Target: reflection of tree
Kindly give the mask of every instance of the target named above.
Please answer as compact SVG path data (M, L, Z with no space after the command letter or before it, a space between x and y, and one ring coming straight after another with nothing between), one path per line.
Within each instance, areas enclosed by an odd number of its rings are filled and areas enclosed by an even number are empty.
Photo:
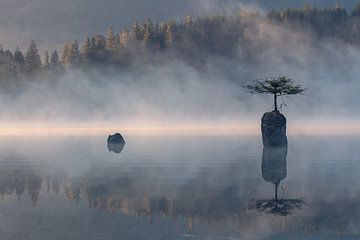
M254 202L254 203L250 205L250 209L255 209L259 211L260 212L277 215L285 216L291 214L294 210L299 209L303 206L304 202L303 200L297 199L283 199L279 200L275 199L270 199L272 200L258 200Z
M88 207L105 211L111 214L118 213L138 217L142 216L147 218L151 222L155 218L160 217L181 218L186 219L190 230L196 221L200 221L224 223L229 219L238 221L242 214L246 208L246 201L241 201L238 192L238 187L234 185L226 187L222 186L213 187L208 183L206 179L196 178L190 180L185 185L175 186L171 184L163 183L159 185L155 184L150 184L144 179L140 180L135 178L127 177L96 177L90 174L80 179L66 179L64 185L65 195L71 200L77 199L81 197L87 200Z
M23 175L18 173L15 173L14 180L15 188L15 192L19 199L20 197L20 196L24 194L26 186L27 179L26 176Z
M5 175L3 175L1 180L0 187L0 193L3 197L5 194L9 195L13 193L14 189L13 177L11 175L7 174Z
M235 178L237 174L231 174L230 178L227 178L234 168L238 172L237 166L232 166L230 171L227 167L223 172L201 172L183 182L161 181L152 179L144 173L143 169L139 170L131 175L123 172L123 169L98 168L93 172L74 177L59 173L59 169L55 169L48 167L30 166L8 166L0 165L0 190L3 195L11 194L16 197L25 193L30 195L35 204L39 194L45 194L49 187L49 194L55 194L60 189L58 194L64 196L70 201L88 204L92 211L104 211L110 214L118 214L147 219L151 222L161 218L167 218L182 224L186 223L189 230L200 224L208 224L215 227L223 227L228 224L235 224L240 228L245 231L258 215L257 211L263 213L282 216L290 214L301 208L305 204L302 200L294 199L280 199L255 200L249 204L247 194L241 186L242 182ZM354 221L358 221L360 215L356 204L360 199L360 193L354 201L354 197L342 193L339 198L333 199L329 198L312 203L306 208L311 212L311 217L303 218L301 214L293 217L310 227L309 232L330 228L338 230L346 230ZM280 171L280 178L275 176L277 171L271 172L271 168L264 165L264 178L276 182L284 177L284 171ZM300 225L284 221L286 229L298 229ZM252 186L258 182L244 181L248 186ZM256 211L248 211L249 207ZM111 174L104 174L104 172L111 172ZM59 186L53 189L52 185ZM46 184L41 184L42 180ZM44 189L40 190L42 185Z
M6 195L10 195L14 193L19 194L23 194L23 193L25 189L26 180L22 179L21 177L17 177L15 173L13 172L17 170L8 171L10 170L8 169L4 169L0 168L0 194L3 198Z
M42 177L40 168L27 163L11 163L3 162L0 166L0 194L3 198L6 195L11 195L15 194L19 200L26 191L29 195L33 205L36 205L38 199L42 188L43 179L46 179L47 184L48 192L50 191L50 183L52 183L54 191L58 192L61 182L60 176L54 177ZM53 180L57 178L57 181ZM55 188L54 186L55 182L58 182L55 184Z
M79 203L80 197L82 191L82 187L80 183L80 182L75 179L74 180L66 179L64 182L64 192L69 199L75 199L77 203Z
M285 146L275 147L268 146L264 146L262 160L262 175L265 181L273 183L275 186L275 198L270 200L257 200L250 204L250 209L255 209L260 212L284 216L291 214L295 210L301 208L304 203L304 200L294 199L278 199L278 187L281 181L285 179L287 175L287 163L286 165L287 157L287 153L288 149L287 144Z
M42 185L43 178L40 176L34 175L30 175L27 182L27 190L30 195L31 199L33 203L33 205L36 205L40 192Z
M61 180L63 180L57 175L53 176L50 179L51 184L53 191L57 194L59 193L60 189Z

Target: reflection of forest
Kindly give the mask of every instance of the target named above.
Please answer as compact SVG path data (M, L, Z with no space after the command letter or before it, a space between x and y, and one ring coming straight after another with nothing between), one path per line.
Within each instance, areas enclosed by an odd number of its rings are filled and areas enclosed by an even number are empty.
M219 182L227 170L215 177L213 172L211 180L204 174L197 175L183 182L174 182L154 181L145 176L121 174L109 175L88 173L77 177L71 177L58 170L51 169L44 166L34 166L22 164L8 165L0 164L0 192L1 196L11 195L16 196L20 199L22 195L28 195L35 206L41 194L54 194L65 195L68 199L80 203L85 202L88 207L103 210L110 214L120 213L126 215L137 217L146 217L151 221L158 217L181 218L186 220L190 230L195 223L209 223L219 225L235 223L245 228L251 221L255 221L259 215L248 210L250 198L241 192L245 185L251 189L256 187L257 182L249 182L243 185L237 180L218 184L214 184L214 178ZM299 212L310 211L309 215L292 215L293 221L284 221L284 228L294 230L300 227L296 223L306 226L309 232L318 231L329 228L344 231L356 220L360 221L360 209L356 208L357 202L360 198L352 199L350 194L327 202L326 199L311 203L306 210L303 209ZM102 172L101 168L96 171ZM342 220L338 221L340 215Z
M78 201L82 195L86 200L88 207L104 210L111 214L118 212L136 217L145 216L151 221L156 217L173 217L171 218L185 217L188 222L188 227L191 228L194 220L223 223L230 219L240 221L246 208L246 201L241 201L238 194L238 188L233 186L209 189L211 188L204 185L201 193L197 187L194 187L193 182L180 186L163 183L159 185L146 184L145 182L132 181L130 177L121 177L108 180L99 184L93 184L90 182L102 182L95 179L88 179L84 181L66 179L64 183L64 190L67 198Z
M34 205L35 205L38 199L42 185L43 181L43 177L36 173L35 169L31 166L26 164L15 164L2 164L0 171L0 195L2 196L16 194L19 199L26 192L28 193Z
M145 216L151 220L155 217L160 216L175 217L184 217L188 220L188 224L191 229L194 218L210 221L223 222L230 218L240 218L241 214L246 208L246 201L240 201L238 193L238 187L234 186L221 186L215 187L208 184L205 179L195 179L181 185L173 183L158 183L150 182L145 178L140 179L128 176L113 176L103 177L98 175L86 174L81 177L69 177L50 168L20 164L15 166L13 165L2 164L0 167L0 192L1 196L10 195L17 195L19 200L24 193L29 195L34 206L37 204L40 194L63 194L69 199L78 202L83 199L89 207L104 210L111 214L118 212L126 215L130 215L138 217Z

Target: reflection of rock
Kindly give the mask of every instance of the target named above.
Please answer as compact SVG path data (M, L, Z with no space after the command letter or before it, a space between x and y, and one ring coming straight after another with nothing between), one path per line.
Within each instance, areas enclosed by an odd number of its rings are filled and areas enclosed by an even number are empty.
M125 144L118 144L108 143L107 146L108 146L108 150L116 153L121 153L123 149Z
M109 135L107 142L108 150L117 153L121 153L122 149L123 150L125 143L125 142L121 134L117 133L113 135Z
M264 147L263 151L262 162L262 175L265 181L273 183L275 186L275 199L277 199L277 190L279 185L281 181L285 179L287 174L286 164L287 150L287 146L283 146L285 147Z
M285 216L291 214L293 210L300 209L304 203L304 201L299 199L278 199L278 187L281 181L285 179L287 175L287 153L288 149L287 145L286 136L285 137L285 143L277 147L266 145L264 144L262 160L262 175L265 181L273 183L275 186L275 199L265 200L257 200L250 204L250 209L255 209L260 212L277 215Z
M277 111L271 111L273 112L268 112L263 115L262 120L261 126L262 132L263 145L266 146L272 146L276 147L283 146L287 145L286 128L286 119L283 114Z

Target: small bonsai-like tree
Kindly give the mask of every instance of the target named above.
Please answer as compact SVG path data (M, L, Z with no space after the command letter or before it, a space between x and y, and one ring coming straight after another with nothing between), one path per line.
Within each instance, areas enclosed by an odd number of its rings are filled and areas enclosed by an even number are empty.
M274 111L278 111L277 101L277 97L282 96L289 95L302 94L306 89L302 88L301 85L296 85L292 79L285 77L274 77L272 78L266 78L258 80L253 84L249 85L244 85L243 87L247 89L250 93L255 94L273 94L274 98Z

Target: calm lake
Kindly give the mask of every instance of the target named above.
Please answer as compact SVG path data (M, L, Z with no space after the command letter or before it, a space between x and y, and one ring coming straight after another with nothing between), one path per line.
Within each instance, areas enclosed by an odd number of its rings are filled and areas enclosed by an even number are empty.
M289 144L281 163L264 164L263 149L260 136L134 136L124 136L126 143L120 154L109 150L106 142L107 136L75 137L2 137L0 141L0 240L31 240L52 239L61 240L82 239L86 240L129 239L169 240L180 239L212 239L216 240L257 239L360 239L360 136L289 136ZM278 201L274 201L274 184L268 180L275 178L281 180L278 192Z

